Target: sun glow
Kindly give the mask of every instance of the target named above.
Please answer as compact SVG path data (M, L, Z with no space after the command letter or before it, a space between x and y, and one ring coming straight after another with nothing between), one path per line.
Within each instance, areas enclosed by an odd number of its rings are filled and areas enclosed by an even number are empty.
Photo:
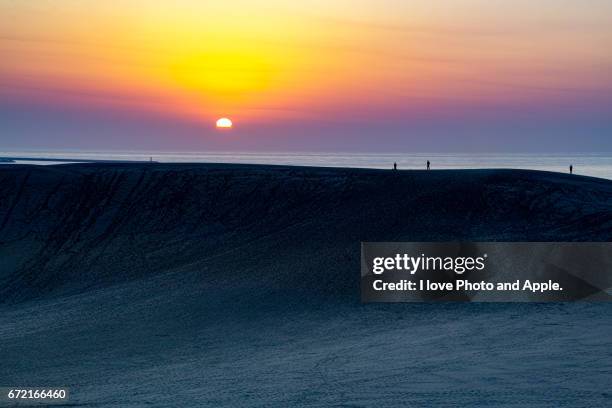
M231 120L227 118L221 118L216 121L216 127L219 128L224 129L228 129L233 127L233 124Z
M287 127L302 135L304 124L356 123L386 123L390 120L398 126L412 126L418 122L441 124L431 118L440 117L452 123L463 114L469 122L497 107L508 113L517 107L553 106L557 109L591 109L591 105L601 107L610 95L612 58L604 40L611 38L612 1L581 8L573 2L519 2L501 13L497 3L485 0L456 0L457 7L424 0L406 2L384 1L314 0L309 3L273 0L264 3L241 0L184 0L164 1L124 0L119 7L115 2L60 0L54 2L0 1L0 114L6 103L40 107L54 112L59 107L77 111L116 112L138 122L143 115L200 125L211 131L217 119L229 114L238 119L240 130ZM482 78L484 73L496 72L495 78ZM584 92L584 97L576 98L574 92Z

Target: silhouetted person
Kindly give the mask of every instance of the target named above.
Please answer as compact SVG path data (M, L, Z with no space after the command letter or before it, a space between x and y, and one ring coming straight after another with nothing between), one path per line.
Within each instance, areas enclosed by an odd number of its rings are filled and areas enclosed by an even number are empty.
M570 174L573 174L573 165L570 165L569 168Z
M393 170L397 170L397 163L395 162L394 161Z
M431 164L429 160L427 160L427 170L430 170L430 164Z

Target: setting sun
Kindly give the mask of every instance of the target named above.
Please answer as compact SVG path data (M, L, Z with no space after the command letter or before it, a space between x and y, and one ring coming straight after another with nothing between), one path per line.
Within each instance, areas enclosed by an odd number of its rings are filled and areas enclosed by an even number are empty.
M232 128L233 124L231 120L227 118L221 118L216 121L216 127L225 129Z

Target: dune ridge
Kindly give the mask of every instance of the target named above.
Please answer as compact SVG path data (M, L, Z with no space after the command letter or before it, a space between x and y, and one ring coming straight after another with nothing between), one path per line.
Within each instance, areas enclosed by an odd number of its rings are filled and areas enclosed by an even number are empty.
M612 235L612 181L544 172L513 170L397 171L207 164L71 164L58 166L10 166L0 169L0 254L4 260L0 272L2 300L7 301L34 298L60 292L76 293L91 287L102 286L208 262L243 249L246 254L239 259L228 259L229 263L241 261L245 266L255 262L253 252L269 251L271 269L295 268L310 277L320 274L321 263L337 277L339 294L349 294L343 280L348 280L357 269L359 241L441 241L445 240L520 241L607 241ZM291 257L300 259L292 266Z
M4 386L70 386L70 406L250 407L405 406L574 406L609 407L612 396L607 392L612 358L611 303L525 304L359 304L359 242L391 240L543 240L605 241L612 232L612 181L533 171L388 171L228 165L128 164L74 164L44 167L13 165L0 169L0 381Z

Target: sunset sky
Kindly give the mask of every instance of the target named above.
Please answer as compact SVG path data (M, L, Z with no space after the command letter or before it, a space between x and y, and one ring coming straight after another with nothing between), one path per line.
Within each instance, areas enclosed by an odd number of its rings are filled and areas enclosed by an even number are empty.
M612 0L446 0L259 1L135 0L113 1L75 0L0 0L0 149L190 150L365 151L608 151L612 151ZM227 132L214 129L217 118L230 117L235 127Z

